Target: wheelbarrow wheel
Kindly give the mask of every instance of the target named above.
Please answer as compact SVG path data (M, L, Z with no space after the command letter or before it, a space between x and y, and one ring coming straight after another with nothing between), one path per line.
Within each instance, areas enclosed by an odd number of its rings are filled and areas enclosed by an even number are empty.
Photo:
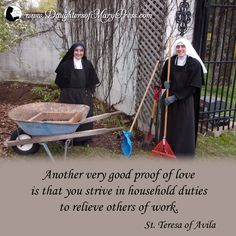
M28 155L36 153L39 150L40 146L40 145L36 143L34 144L30 144L20 145L14 146L12 147L15 152L22 155ZM11 136L10 140L17 140L30 139L31 137L31 136L25 133L22 129L19 128L13 132Z

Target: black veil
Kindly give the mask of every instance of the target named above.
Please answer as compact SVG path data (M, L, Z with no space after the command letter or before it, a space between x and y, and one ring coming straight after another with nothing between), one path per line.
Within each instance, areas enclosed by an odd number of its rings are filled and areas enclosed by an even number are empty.
M73 59L75 47L76 49L78 46L83 47L84 51L84 57L83 55L82 59L87 59L86 56L85 48L84 44L83 44L79 42L74 44L73 44L69 50L67 52L60 62L58 66L55 71L57 74L60 66L64 61Z

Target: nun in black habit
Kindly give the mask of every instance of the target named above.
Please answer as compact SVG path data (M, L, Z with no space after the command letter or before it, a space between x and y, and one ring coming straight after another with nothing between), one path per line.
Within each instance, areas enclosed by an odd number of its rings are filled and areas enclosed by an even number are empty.
M88 115L88 117L93 116L93 101L92 96L95 91L96 84L100 83L99 82L97 75L91 62L86 58L85 49L84 45L81 43L75 43L69 50L63 58L59 64L55 72L57 73L55 82L61 90L59 102L63 103L76 104L84 104L89 106L90 108ZM89 123L80 126L77 131L88 130L93 129L93 123ZM82 139L81 138L77 139L74 139L74 144L83 144L89 140L85 138Z
M174 44L172 51L170 75L170 82L167 84L167 76L168 60L165 62L161 77L162 84L165 89L169 88L169 97L165 99L165 93L163 97L163 101L161 127L161 138L163 137L164 123L164 107L168 105L168 122L167 135L166 139L173 151L177 157L194 157L197 135L198 126L199 108L200 90L203 83L203 73L207 73L205 66L189 41L184 38L179 38Z

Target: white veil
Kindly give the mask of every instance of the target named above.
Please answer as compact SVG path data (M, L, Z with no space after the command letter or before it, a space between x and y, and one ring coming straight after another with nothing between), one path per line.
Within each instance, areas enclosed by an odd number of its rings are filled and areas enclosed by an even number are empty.
M201 66L202 66L203 72L205 75L207 72L207 70L204 64L203 63L203 62L195 50L190 42L190 41L185 38L180 38L176 40L173 45L171 51L171 56L176 55L176 46L180 43L184 44L186 48L186 53L187 55L192 57L196 59L200 62Z

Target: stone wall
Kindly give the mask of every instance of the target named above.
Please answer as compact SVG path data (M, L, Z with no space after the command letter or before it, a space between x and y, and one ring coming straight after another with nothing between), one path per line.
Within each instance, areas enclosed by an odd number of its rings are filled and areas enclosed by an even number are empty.
M60 39L56 37L53 31L48 31L27 39L23 41L14 48L9 51L0 54L0 80L11 81L21 81L35 83L52 83L55 78L55 69L58 64L60 56L60 50L56 49L60 47ZM44 26L47 25L46 19L38 19L31 23L35 25L38 32L42 31L42 22ZM55 47L55 43L56 43L58 47Z

